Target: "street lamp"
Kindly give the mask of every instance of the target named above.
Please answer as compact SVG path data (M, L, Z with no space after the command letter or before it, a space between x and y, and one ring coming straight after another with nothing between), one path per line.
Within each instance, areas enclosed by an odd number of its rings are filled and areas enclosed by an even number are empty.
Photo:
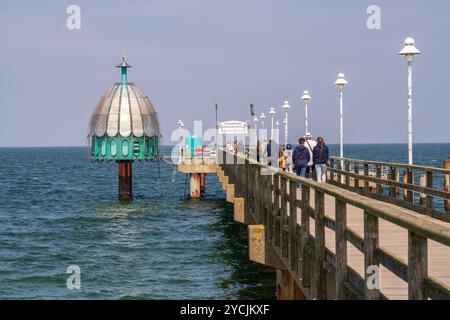
M405 41L405 47L398 54L405 57L408 67L408 162L411 166L413 163L413 138L412 117L412 63L414 59L415 55L422 53L415 47L415 42L413 38L409 37Z
M274 119L276 112L274 108L270 108L269 115L270 113L271 119L271 135L273 138L274 128Z
M289 144L288 143L288 112L290 108L289 102L288 101L284 101L283 107L282 107L285 112L285 118L283 122L285 126L285 138L284 136L285 141L285 145Z
M264 129L265 127L265 122L264 122L266 118L265 113L261 113L260 120L261 118L261 129Z
M304 101L305 107L305 125L306 135L310 134L309 128L308 125L308 103L310 99L311 101L311 96L310 96L308 91L306 89L303 94L302 99Z
M344 73L339 73L338 76L338 80L334 83L338 86L340 93L340 158L344 158L343 141L343 137L344 133L343 128L343 92L344 88L348 83L345 78L345 77ZM343 168L343 160L341 160L341 168Z
M179 160L180 162L183 156L183 146L184 136L183 138L184 133L183 130L184 124L181 119L178 122L180 134L180 147L179 154L180 160Z
M256 115L253 119L254 124L255 128L255 133L257 136L258 126L258 121L259 121L257 116Z

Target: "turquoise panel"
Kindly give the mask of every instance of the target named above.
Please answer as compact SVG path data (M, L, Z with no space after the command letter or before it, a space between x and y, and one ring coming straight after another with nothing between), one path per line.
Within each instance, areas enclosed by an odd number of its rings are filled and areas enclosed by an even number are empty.
M158 137L137 137L131 136L125 138L119 135L115 137L110 137L106 136L100 137L93 137L91 143L91 156L96 160L154 160L158 155Z

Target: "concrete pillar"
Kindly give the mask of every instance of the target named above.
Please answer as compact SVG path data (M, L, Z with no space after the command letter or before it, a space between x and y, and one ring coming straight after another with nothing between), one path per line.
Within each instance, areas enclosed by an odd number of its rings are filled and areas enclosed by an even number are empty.
M449 192L450 190L450 175L445 175L445 186L444 184L445 191ZM448 160L444 161L444 168L450 170L450 158L449 156ZM447 200L445 203L445 205L446 211L450 211L450 200Z
M193 198L201 198L201 174L197 173L191 173L190 176L190 197Z
M120 160L119 162L118 160L118 166L119 188L119 196L120 200L131 200L132 196L132 161L128 160L122 161L124 160Z
M200 180L201 180L200 184L200 188L201 194L202 195L205 193L206 189L206 173L201 173L200 176Z

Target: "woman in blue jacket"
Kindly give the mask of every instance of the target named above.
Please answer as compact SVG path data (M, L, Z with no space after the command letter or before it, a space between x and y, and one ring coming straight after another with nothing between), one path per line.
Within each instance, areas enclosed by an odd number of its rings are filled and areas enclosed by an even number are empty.
M329 150L324 141L322 137L317 138L317 144L318 145L313 148L313 162L316 170L317 176L317 181L320 183L325 183L326 181L327 169L329 161Z
M306 139L303 138L299 139L299 145L295 147L294 151L293 152L293 161L297 176L305 177L306 175L306 171L308 164L310 160L310 154L308 149L304 146L305 140Z

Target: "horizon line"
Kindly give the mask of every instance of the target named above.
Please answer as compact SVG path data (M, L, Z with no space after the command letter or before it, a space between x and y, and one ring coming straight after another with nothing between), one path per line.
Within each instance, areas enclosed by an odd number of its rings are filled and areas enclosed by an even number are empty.
M46 145L28 146L24 145L22 146L18 145L20 146L0 146L0 149L9 148L87 148L87 146L79 145ZM347 145L407 145L407 142L369 142L365 143L345 143L344 146ZM450 144L450 142L417 142L412 144L414 145L429 144ZM162 147L173 147L177 145L178 144L167 144ZM327 145L339 145L339 143L330 143Z

